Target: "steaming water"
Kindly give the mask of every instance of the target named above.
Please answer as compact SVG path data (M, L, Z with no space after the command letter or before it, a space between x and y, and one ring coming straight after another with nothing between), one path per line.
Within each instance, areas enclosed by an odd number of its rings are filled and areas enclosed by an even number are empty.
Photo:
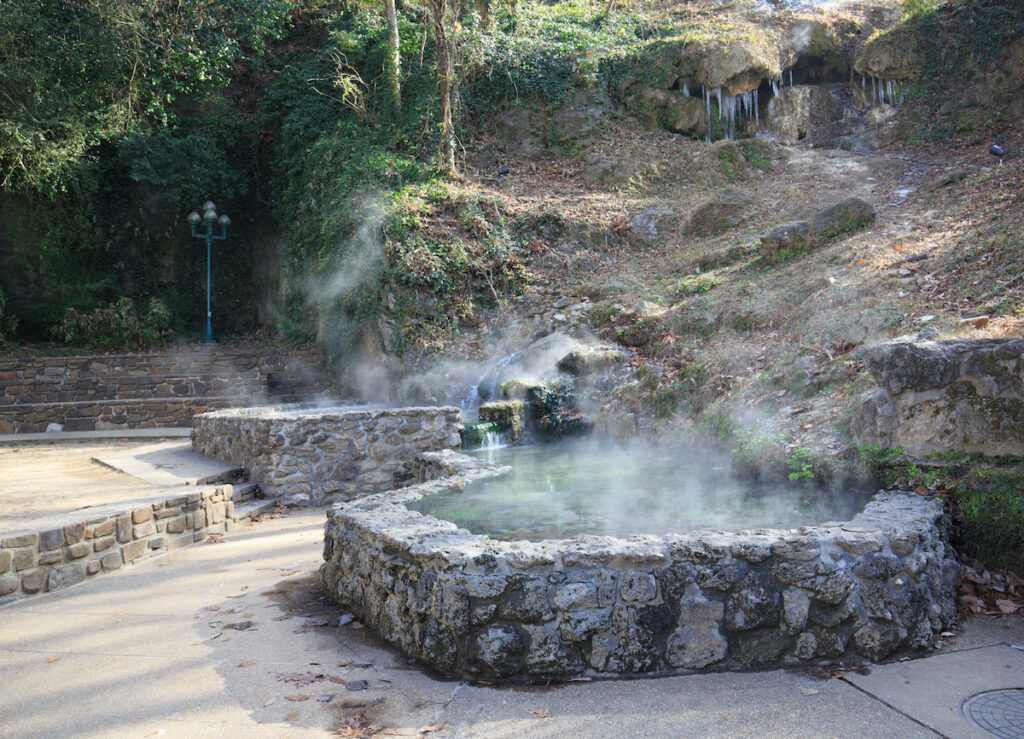
M686 450L633 446L615 448L588 443L557 444L482 450L476 455L497 463L513 466L511 473L432 495L407 505L411 508L452 522L472 532L506 540L566 538L586 534L616 535L680 533L711 529L790 528L833 520L847 520L864 507L871 492L804 487L801 480L787 486L758 486L738 480L730 471L727 463L698 457Z

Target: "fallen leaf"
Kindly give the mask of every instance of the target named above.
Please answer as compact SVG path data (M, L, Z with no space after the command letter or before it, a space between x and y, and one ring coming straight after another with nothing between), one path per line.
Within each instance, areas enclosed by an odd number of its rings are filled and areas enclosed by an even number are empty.
M48 659L47 658L47 663L52 663L56 662L59 658L60 657L52 657Z
M423 727L419 730L421 734L425 734L440 731L447 726L447 722L439 724L427 726Z
M286 695L285 697L288 701L299 702L308 700L310 696L306 694L295 694L291 695Z
M144 735L144 737L162 736L166 734L166 729L159 729L153 731L148 734Z
M346 688L351 691L359 691L367 689L369 687L367 681L363 680L354 680L346 683Z
M293 711L283 717L283 720L291 722L299 719L300 715L299 711Z
M327 678L330 682L343 685L348 682L342 678L334 676L329 676Z
M249 660L238 664L237 667L242 668L250 666L256 664L257 660Z
M541 709L531 710L530 713L538 718L548 718L549 714L548 709Z

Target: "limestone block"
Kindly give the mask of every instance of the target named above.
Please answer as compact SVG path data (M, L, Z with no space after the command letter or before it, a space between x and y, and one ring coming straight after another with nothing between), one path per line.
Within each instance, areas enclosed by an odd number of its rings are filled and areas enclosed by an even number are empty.
M130 542L122 547L122 552L125 562L131 562L144 554L147 547L147 542L143 539Z
M49 566L63 561L63 552L59 549L55 550L40 553L37 563L41 566Z
M0 573L8 572L12 567L14 558L11 550L0 550Z
M149 521L153 518L153 508L150 506L146 506L133 510L131 518L133 524L140 524Z
M24 572L21 577L21 586L25 593L32 594L39 592L44 587L46 571L40 568Z
M63 527L64 529L64 540L69 545L75 544L84 540L86 524L82 522Z
M79 559L86 556L92 551L92 547L86 541L81 541L71 545L67 549L67 553L68 559Z
M6 549L22 548L23 547L36 546L38 542L39 536L37 532L26 532L5 536L0 542L0 546Z
M25 548L13 550L13 558L15 570L20 571L26 570L35 566L37 562L37 556L35 547L27 547Z
M5 596L16 591L20 588L21 578L11 575L0 577L0 596Z
M119 543L125 543L131 540L132 533L131 516L121 516L116 519L116 538Z
M156 533L156 526L152 520L148 520L143 523L132 527L132 535L133 539L143 539Z
M100 561L104 571L112 571L118 569L123 565L124 561L121 551L115 551L102 557Z
M84 563L77 562L56 567L49 572L47 579L46 587L47 591L51 591L63 588L80 582L84 580L86 576L86 569Z

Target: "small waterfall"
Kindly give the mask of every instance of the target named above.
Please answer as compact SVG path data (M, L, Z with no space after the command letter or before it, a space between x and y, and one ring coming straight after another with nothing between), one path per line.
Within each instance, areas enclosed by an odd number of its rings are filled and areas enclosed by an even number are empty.
M505 448L507 444L506 438L504 433L497 432L488 432L485 435L480 447L481 450L487 451Z
M460 409L463 421L468 422L477 420L482 397L493 399L497 391L501 372L520 356L520 352L516 351L501 358L481 375L477 381L469 390L467 394L460 404Z

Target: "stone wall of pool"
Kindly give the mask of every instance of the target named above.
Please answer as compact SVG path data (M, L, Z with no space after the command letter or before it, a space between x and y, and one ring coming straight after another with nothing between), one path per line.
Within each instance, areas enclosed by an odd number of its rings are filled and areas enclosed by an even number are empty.
M251 481L258 483L264 496L292 505L320 504L390 490L405 482L408 465L418 453L459 447L461 422L458 407L417 407L386 409L364 407L304 409L294 407L225 409L193 417L192 447L195 453L245 468Z
M859 658L875 661L931 647L934 635L953 624L958 568L947 540L948 518L940 501L911 494L881 492L853 520L800 529L615 538L592 536L545 542L503 542L469 533L448 522L408 510L404 502L496 473L501 469L450 451L419 454L408 467L418 482L408 487L335 505L328 514L321 579L330 596L352 610L385 639L447 674L486 680L593 675L661 674Z

